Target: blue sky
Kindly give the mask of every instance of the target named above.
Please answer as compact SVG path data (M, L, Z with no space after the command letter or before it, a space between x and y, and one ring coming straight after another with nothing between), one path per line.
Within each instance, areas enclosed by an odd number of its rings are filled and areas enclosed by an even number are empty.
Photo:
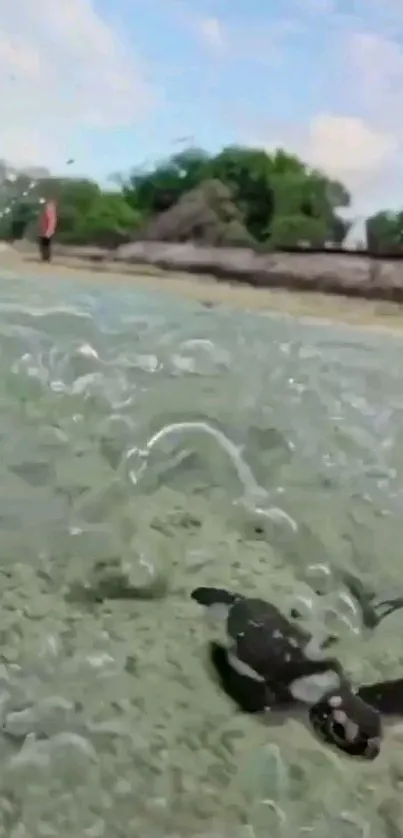
M191 136L199 146L214 150L224 144L241 140L248 132L247 125L260 127L266 120L278 124L307 120L320 109L324 95L323 77L318 70L326 62L326 46L320 35L327 29L323 14L312 24L312 17L300 13L297 4L293 17L289 19L284 14L284 3L256 0L246 3L239 0L195 3L153 2L146 4L123 2L111 11L111 0L103 0L98 5L99 13L116 25L124 25L125 36L135 47L147 66L150 78L161 90L161 101L146 124L136 123L120 133L114 143L130 165L134 157L140 160L167 153L176 138ZM105 166L111 139L108 135L102 144L98 141L96 150L101 171Z
M0 155L16 162L42 163L62 172L67 158L75 157L74 170L105 180L108 174L157 159L182 146L177 138L190 137L193 143L213 151L228 143L255 144L270 148L280 145L301 155L307 162L341 178L351 188L356 214L381 206L403 206L403 120L401 113L403 82L403 0L213 0L70 0L68 5L56 0L42 0L40 5L24 0L14 4L0 0L0 75L1 81L0 120L5 129L0 137Z

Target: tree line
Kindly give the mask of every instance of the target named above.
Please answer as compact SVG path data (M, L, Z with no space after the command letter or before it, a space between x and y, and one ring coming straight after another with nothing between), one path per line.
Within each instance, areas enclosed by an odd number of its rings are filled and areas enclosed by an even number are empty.
M351 196L343 184L308 166L296 156L280 149L272 153L253 148L230 146L213 155L196 148L188 148L147 168L138 168L126 175L115 176L113 189L103 188L92 179L41 177L35 180L22 173L0 184L0 237L9 240L35 236L40 201L52 196L58 203L58 240L65 244L111 247L138 238L178 241L192 240L205 244L275 249L304 245L319 248L326 246L342 247L350 226L343 216L343 210L350 207ZM403 214L381 212L367 220L368 249L380 252L403 252Z

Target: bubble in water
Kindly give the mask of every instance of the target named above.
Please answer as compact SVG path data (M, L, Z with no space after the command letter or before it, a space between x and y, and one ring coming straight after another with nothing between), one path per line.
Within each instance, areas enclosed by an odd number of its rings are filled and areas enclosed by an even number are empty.
M288 610L293 618L303 621L311 621L314 613L314 601L313 597L306 594L298 593L288 600Z
M321 605L321 609L324 623L329 631L336 634L341 637L350 635L359 636L361 633L361 619L360 614L351 596L343 591L336 591L323 598Z
M181 373L185 372L190 373L196 373L197 368L194 359L178 355L173 355L171 360L175 370Z
M196 339L190 339L181 343L178 351L171 356L171 361L174 372L201 375L211 375L218 374L223 370L229 368L230 360L229 354L216 346L212 341L205 338L200 338Z
M290 530L292 534L297 534L298 530L298 526L296 521L282 509L278 507L273 507L263 508L259 506L255 506L254 511L262 520L266 519L267 521Z
M182 438L190 433L198 433L209 436L215 439L220 448L227 454L237 474L241 487L246 495L253 497L262 499L267 497L267 493L263 488L259 486L254 476L252 471L242 456L241 449L232 442L223 432L204 421L194 421L173 423L162 428L147 441L146 445L146 449L149 454L156 446L166 439L178 437Z
M157 372L161 366L159 361L156 355L152 354L140 354L136 355L135 366L144 372L153 373Z
M334 587L333 573L327 564L313 564L313 565L309 565L305 573L305 577L307 582L317 594L322 595L330 593Z
M11 365L9 383L9 387L11 392L15 397L34 401L44 395L44 387L48 382L48 374L46 370L31 353L25 353Z

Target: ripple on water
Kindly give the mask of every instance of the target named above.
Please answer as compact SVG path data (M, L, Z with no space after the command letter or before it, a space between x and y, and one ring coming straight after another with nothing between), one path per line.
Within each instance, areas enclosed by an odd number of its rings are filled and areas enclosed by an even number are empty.
M103 284L102 289L60 281L3 281L0 313L0 498L2 607L0 614L0 834L12 838L107 838L130 835L213 838L263 836L390 836L398 833L403 764L390 736L378 761L370 766L344 761L321 746L296 720L268 725L236 714L209 676L204 647L216 628L207 624L188 596L195 584L218 584L271 598L315 633L337 633L341 658L356 679L398 674L403 663L398 615L364 644L356 605L343 585L343 569L362 576L369 589L397 588L401 580L402 492L401 400L403 364L400 341L347 330L201 306Z

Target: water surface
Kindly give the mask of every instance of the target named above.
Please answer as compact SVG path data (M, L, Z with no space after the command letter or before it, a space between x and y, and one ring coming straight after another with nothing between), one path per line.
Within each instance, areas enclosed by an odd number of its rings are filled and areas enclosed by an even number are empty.
M397 337L217 307L211 309L161 293L148 294L117 284L76 283L53 279L1 280L0 318L0 499L2 607L0 613L0 703L2 726L0 776L0 834L12 838L115 838L295 836L398 836L403 764L398 733L389 734L381 757L371 766L348 761L323 748L296 720L272 727L239 715L212 682L205 663L205 642L219 629L208 624L188 594L197 583L225 585L273 598L286 609L298 598L308 622L337 625L340 656L356 682L382 674L394 677L403 670L403 618L396 614L369 639L362 636L359 618L341 585L340 572L348 567L377 589L403 586L403 343ZM318 598L313 591L319 584L326 595Z

